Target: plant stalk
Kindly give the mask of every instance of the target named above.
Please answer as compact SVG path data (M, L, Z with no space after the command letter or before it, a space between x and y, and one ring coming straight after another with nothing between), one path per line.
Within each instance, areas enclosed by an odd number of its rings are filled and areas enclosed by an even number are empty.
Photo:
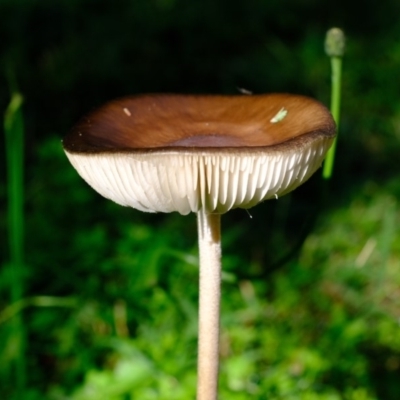
M22 299L23 293L23 270L24 262L23 258L24 236L23 186L24 130L21 108L23 100L19 93L13 93L11 101L5 114L4 125L6 148L8 188L8 229L10 261L10 276L11 304L16 304ZM13 319L13 334L17 341L18 345L18 350L15 361L15 369L16 387L19 399L23 395L26 381L26 373L25 352L26 342L23 321L21 313L17 313Z
M208 214L202 209L197 213L199 244L200 268L199 303L199 327L197 400L216 400L218 395L219 351L220 306L221 282L221 247L220 224L221 215L217 214Z
M332 81L331 104L331 113L335 121L337 128L337 133L339 129L340 113L341 85L342 59L342 57L331 57ZM324 163L323 176L326 180L330 178L332 174L336 148L337 140L337 136L329 150Z
M345 36L343 31L339 28L332 28L326 33L325 46L325 52L330 57L331 63L331 112L337 127L337 133L339 130L340 109L341 91L342 60L345 50ZM328 179L331 177L333 169L337 139L337 136L328 152L324 163L323 172L323 178Z

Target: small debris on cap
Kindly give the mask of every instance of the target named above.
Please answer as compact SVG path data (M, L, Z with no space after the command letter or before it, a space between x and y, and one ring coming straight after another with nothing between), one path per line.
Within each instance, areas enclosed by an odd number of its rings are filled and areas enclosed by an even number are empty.
M275 123L279 122L285 118L288 112L283 106L278 112L270 121L271 123Z
M237 87L238 91L242 94L248 95L252 95L253 93L253 92L247 89L239 87Z

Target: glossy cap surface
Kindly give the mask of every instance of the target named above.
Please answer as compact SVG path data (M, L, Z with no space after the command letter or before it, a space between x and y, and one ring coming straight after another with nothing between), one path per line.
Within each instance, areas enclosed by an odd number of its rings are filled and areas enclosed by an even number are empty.
M307 97L283 94L247 96L142 95L115 100L84 117L64 139L63 146L69 159L80 175L100 194L122 205L149 212L177 212L185 214L204 208L208 212L224 213L233 207L249 208L264 200L282 195L294 189L309 178L320 165L335 136L335 124L328 110L320 103Z

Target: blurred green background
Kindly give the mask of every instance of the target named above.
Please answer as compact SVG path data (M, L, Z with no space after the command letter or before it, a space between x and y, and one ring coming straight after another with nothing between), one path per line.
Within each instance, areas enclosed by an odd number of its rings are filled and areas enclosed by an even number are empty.
M400 399L400 237L397 227L399 222L400 54L400 3L396 0L330 3L314 0L212 0L113 0L0 0L0 109L5 112L16 86L24 98L22 114L14 113L17 128L25 125L23 173L25 186L17 194L26 213L16 232L24 238L19 270L9 252L9 199L6 159L17 160L4 139L0 143L0 393L6 400L61 400L190 399L195 397L198 275L195 215L149 215L114 205L91 190L68 163L59 140L83 114L113 98L142 92L237 93L241 87L256 93L279 91L310 95L330 105L330 64L322 49L326 30L335 25L344 29L348 37L343 76L342 121L333 180L324 183L319 170L310 181L285 198L261 204L250 211L252 218L241 209L223 216L223 280L220 399L351 400Z

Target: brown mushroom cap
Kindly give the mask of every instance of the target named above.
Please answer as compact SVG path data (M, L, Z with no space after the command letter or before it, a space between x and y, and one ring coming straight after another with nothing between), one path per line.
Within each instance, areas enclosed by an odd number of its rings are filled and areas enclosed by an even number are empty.
M112 101L82 119L64 139L63 145L68 157L81 176L99 193L119 204L150 212L166 212L177 211L184 214L204 208L208 212L223 213L235 207L249 208L266 199L279 196L292 190L309 178L320 165L335 136L335 124L328 110L320 103L307 97L283 94L248 96L174 95L146 95L129 97Z

